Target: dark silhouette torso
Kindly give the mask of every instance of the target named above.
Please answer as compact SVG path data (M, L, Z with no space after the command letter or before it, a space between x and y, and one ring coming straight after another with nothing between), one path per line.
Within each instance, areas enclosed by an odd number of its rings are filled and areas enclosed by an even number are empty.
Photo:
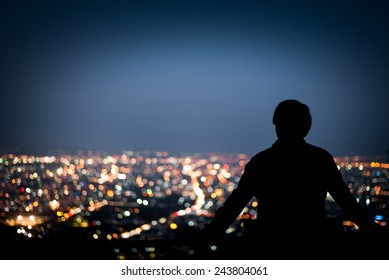
M301 142L296 144L286 145L277 141L271 148L267 149L253 157L246 169L247 175L243 178L242 185L247 185L247 188L251 188L251 192L258 199L258 215L257 220L258 226L264 233L295 232L299 231L308 232L319 230L324 224L324 220L326 216L325 207L325 201L328 190L325 185L319 178L325 178L330 169L328 166L329 162L327 153L323 150L314 146Z
M258 235L269 238L298 238L304 240L311 237L320 238L326 231L326 214L325 201L328 192L335 199L350 219L362 225L371 222L367 212L358 204L348 188L330 153L323 149L309 144L302 139L293 143L277 140L271 147L256 154L248 163L237 187L231 194L223 205L217 211L214 218L208 226L209 231L219 235L226 230L237 217L252 197L256 197L258 201L255 231Z

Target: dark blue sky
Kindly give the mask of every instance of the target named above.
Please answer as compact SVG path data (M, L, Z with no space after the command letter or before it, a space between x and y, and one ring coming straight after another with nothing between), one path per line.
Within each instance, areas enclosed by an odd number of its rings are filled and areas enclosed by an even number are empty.
M334 155L383 155L389 147L388 105L389 101L389 8L381 1L110 1L3 1L0 8L2 46L0 59L2 108L0 115L2 122L0 151L31 153L45 153L55 151L100 150L114 153L124 150L163 150L173 153L201 152L244 153L252 154L271 145L276 138L271 120L274 108L282 99L293 98L305 103L310 107L314 124L306 141L325 148Z

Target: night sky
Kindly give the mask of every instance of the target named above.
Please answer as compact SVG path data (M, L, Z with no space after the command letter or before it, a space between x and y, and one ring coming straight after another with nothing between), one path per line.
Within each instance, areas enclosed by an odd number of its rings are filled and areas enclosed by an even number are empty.
M58 151L103 151L117 153L124 150L145 151L167 151L172 154L203 152L208 153L247 153L251 155L271 145L276 139L272 118L275 106L282 100L292 98L307 104L311 110L313 125L306 141L326 149L335 156L385 154L389 148L389 5L381 1L116 1L3 1L0 5L1 40L0 55L1 118L0 151L33 154L43 154Z

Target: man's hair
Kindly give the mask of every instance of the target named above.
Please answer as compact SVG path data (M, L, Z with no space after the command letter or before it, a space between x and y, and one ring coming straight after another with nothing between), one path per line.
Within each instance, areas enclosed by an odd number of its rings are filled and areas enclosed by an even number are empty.
M310 111L308 106L296 100L292 99L288 99L283 101L278 104L274 112L273 119L273 123L276 127L277 132L279 137L290 138L304 138L308 133L311 127L312 121Z

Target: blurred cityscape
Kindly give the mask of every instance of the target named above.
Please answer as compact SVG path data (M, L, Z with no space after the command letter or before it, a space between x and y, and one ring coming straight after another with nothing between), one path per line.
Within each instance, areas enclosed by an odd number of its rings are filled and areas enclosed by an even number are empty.
M195 250L189 246L179 246L180 240L188 240L201 230L237 185L250 156L243 154L230 155L214 154L194 154L182 156L173 156L165 152L142 152L127 151L113 155L97 152L40 156L16 154L1 154L0 162L0 243L15 242L9 253L3 250L2 259L13 258L27 248L19 247L47 240L56 245L51 250L65 249L70 244L93 244L85 250L92 250L91 255L84 255L88 258L100 250L103 259L112 259L161 258L164 252L158 251L157 244L174 244L179 247L179 254L186 255L195 254ZM369 158L355 156L334 158L351 191L359 202L368 209L383 228L387 228L389 215L389 164L384 157ZM244 236L245 222L256 218L256 200L253 198L227 232L232 237ZM345 219L341 210L329 195L326 201L328 217L339 217L345 232L358 231L358 226ZM20 258L34 258L31 252ZM75 255L70 258L83 258L83 255Z

